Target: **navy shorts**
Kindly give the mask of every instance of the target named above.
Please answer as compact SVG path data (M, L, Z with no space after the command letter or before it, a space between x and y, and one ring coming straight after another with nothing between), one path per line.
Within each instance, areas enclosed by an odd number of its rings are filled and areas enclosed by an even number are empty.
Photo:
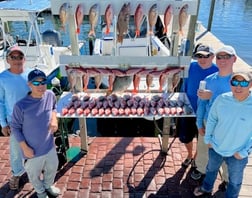
M192 141L194 137L197 137L198 133L197 127L196 124L196 118L194 117L186 117L182 118L178 118L177 123L177 128L178 126L177 133L178 131L179 140L183 143L188 143Z

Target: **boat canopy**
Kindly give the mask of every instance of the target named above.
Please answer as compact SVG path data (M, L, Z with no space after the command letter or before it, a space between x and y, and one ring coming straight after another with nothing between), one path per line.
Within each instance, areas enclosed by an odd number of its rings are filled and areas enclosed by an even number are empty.
M22 0L22 3L20 3L20 0L12 0L10 1L4 1L0 2L0 17L2 22L15 21L31 21L31 16L39 13L48 9L50 9L51 5L51 4L50 0L40 0L39 2L34 0Z

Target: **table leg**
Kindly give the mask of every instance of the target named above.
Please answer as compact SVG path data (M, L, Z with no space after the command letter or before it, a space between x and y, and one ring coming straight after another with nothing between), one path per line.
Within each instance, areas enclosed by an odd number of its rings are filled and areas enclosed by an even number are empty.
M161 146L162 152L167 154L168 150L169 135L171 122L171 118L169 117L165 117L163 121L163 125L162 138Z
M86 118L79 118L80 135L81 141L81 152L86 153L88 152L88 144L87 135L87 131Z

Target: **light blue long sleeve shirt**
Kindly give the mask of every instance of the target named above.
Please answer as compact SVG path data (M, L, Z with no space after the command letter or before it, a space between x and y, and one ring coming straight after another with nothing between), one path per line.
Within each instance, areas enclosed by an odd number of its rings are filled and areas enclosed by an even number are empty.
M209 111L216 97L223 93L228 92L231 90L230 86L230 82L231 74L226 76L220 76L218 72L217 72L210 75L205 78L206 84L206 89L210 90L212 92L212 96L209 100L205 100L199 99L198 101L198 105L196 115L196 124L198 128L203 128L208 116Z
M211 144L214 150L221 155L226 157L233 156L237 151L241 157L244 158L248 156L252 150L252 95L243 101L239 101L234 98L232 92L228 92L223 94L216 98L210 110L206 126L206 132L204 138L205 144Z
M0 123L2 127L6 127L11 120L11 116L13 109L15 103L22 98L26 96L30 89L27 83L27 77L28 73L26 72L25 72L21 74L14 74L9 71L10 70L4 70L0 75Z

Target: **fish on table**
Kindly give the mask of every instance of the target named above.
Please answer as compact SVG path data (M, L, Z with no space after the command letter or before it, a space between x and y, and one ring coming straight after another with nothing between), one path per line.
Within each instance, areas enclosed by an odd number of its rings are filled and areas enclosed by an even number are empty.
M164 13L164 30L163 32L164 34L168 32L168 26L170 23L172 18L172 14L173 8L172 10L172 5L170 5L172 4L168 5Z
M95 4L90 8L89 12L89 16L90 30L88 36L92 36L96 37L95 30L96 27L98 22L99 14L99 6L97 3Z
M106 7L105 14L105 19L106 27L105 34L109 34L110 32L110 27L112 23L113 19L113 14L114 16L113 11L113 9L111 4L110 4Z
M149 33L150 35L154 35L154 30L153 30L157 21L158 14L157 5L158 4L153 4L149 10L148 14L149 28Z
M80 27L83 21L84 15L84 8L82 4L78 4L76 10L75 14L76 26L77 27L76 32L78 35L80 32Z
M117 25L117 29L118 33L117 40L118 43L122 43L123 41L124 33L125 35L128 31L129 22L130 18L130 3L124 3L124 4L121 9L118 15Z
M135 30L135 35L136 37L140 36L140 30L142 23L144 15L143 6L142 4L138 4L137 8L136 8L134 16Z
M59 13L59 18L61 23L61 27L63 30L64 32L65 30L65 26L67 22L68 18L68 14L69 8L70 7L69 3L64 3L60 6Z
M180 9L179 16L179 31L180 35L184 36L182 35L184 35L183 28L185 25L187 21L188 17L188 4L186 4Z

